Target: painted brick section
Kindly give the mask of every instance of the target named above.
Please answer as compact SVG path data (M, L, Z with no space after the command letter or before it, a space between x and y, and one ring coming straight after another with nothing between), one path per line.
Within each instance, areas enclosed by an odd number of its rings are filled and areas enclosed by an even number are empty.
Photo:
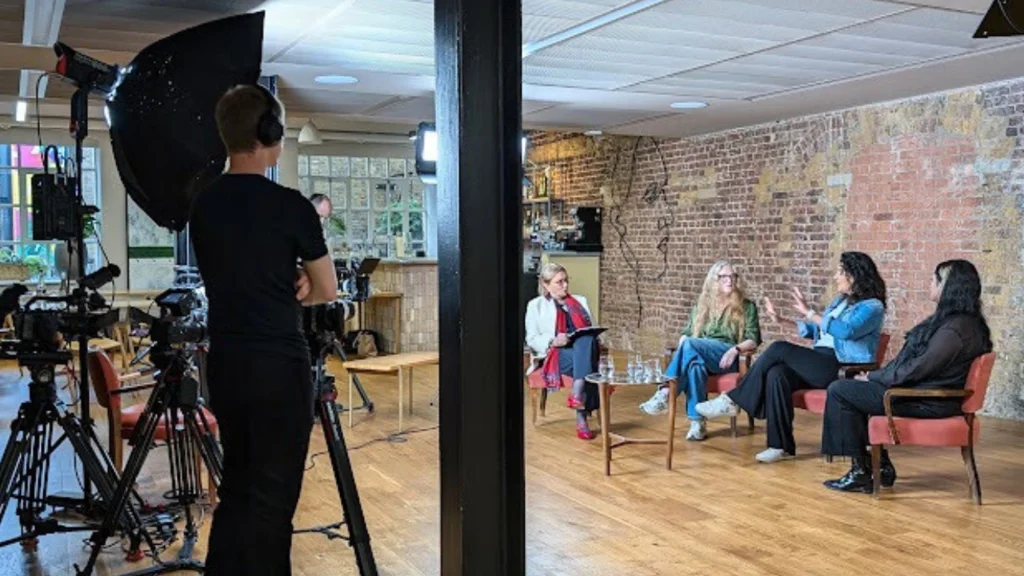
M988 414L1024 420L1024 377L1021 373L1024 295L1024 84L1022 80L682 140L663 140L552 134L532 135L529 171L551 168L554 195L570 203L606 206L602 270L602 322L611 326L613 343L655 351L678 335L709 266L720 257L736 263L749 294L760 302L767 295L788 311L788 287L797 286L822 306L831 295L831 279L842 250L861 250L873 255L889 285L890 296L886 327L894 336L890 356L902 345L904 333L934 309L927 297L932 270L940 260L965 257L978 265L985 283L986 309L999 355L986 404ZM776 326L764 319L765 339L793 338L790 326Z

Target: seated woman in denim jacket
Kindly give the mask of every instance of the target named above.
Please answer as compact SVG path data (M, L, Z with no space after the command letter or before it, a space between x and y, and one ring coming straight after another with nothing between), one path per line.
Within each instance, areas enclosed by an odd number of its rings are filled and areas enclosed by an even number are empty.
M822 435L822 454L851 457L852 465L848 473L841 478L823 483L832 490L872 493L872 468L866 449L868 442L868 418L885 414L883 399L888 388L907 388L963 390L974 359L993 350L990 331L982 311L980 277L974 265L964 260L950 260L936 266L929 298L937 303L935 312L908 333L903 348L895 359L880 369L849 379L838 380L829 385ZM961 414L962 398L942 399L904 398L892 404L895 415L919 418L942 418ZM897 477L887 451L883 450L880 465L881 484L891 488Z
M665 374L668 379L674 381L675 395L686 392L686 403L690 424L687 440L700 441L706 438L705 419L695 411L696 404L707 399L707 376L738 371L738 356L743 351L754 350L761 342L761 338L757 306L745 297L733 268L728 261L718 261L711 267L705 279L702 291L691 312L689 320ZM662 414L668 410L669 387L660 388L649 400L639 406L642 411L650 415Z
M874 362L885 314L886 287L872 259L861 252L846 252L841 255L840 266L834 277L838 295L821 315L810 309L799 290L793 289L794 307L806 320L796 321L800 337L813 340L813 349L782 341L773 343L756 361L736 389L696 406L697 412L707 418L736 414L738 406L755 417L767 420L767 449L755 456L759 462L771 463L796 454L792 427L793 409L792 395L794 391L807 388L825 388L836 379L840 365ZM778 316L771 302L766 298L764 307L772 320L778 322Z

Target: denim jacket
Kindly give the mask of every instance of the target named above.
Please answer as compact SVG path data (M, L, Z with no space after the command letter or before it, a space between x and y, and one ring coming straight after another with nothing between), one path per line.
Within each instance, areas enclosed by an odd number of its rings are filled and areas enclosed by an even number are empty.
M875 360L885 314L884 305L877 299L868 299L849 306L835 318L830 317L829 313L842 303L845 297L841 295L835 299L822 314L821 326L805 321L797 321L799 336L817 342L823 330L834 338L837 359L841 363L852 364L871 363Z

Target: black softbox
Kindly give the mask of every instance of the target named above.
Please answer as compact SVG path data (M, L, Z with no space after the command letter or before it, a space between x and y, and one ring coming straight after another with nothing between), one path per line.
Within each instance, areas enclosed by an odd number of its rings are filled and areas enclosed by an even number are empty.
M161 40L146 48L125 68L108 101L110 132L117 169L130 197L158 225L180 232L186 226L192 197L223 172L227 156L218 134L214 115L216 103L229 88L239 84L256 84L259 78L262 53L264 12L256 12L209 22L180 32Z

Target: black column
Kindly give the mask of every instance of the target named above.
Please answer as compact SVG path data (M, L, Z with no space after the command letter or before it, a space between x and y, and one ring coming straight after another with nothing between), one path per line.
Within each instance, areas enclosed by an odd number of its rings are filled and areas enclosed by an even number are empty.
M523 399L522 371L523 321L519 314L521 255L521 0L435 0L436 80L436 121L439 139L438 182L438 209L440 356L441 575L446 576L502 576L525 574Z

